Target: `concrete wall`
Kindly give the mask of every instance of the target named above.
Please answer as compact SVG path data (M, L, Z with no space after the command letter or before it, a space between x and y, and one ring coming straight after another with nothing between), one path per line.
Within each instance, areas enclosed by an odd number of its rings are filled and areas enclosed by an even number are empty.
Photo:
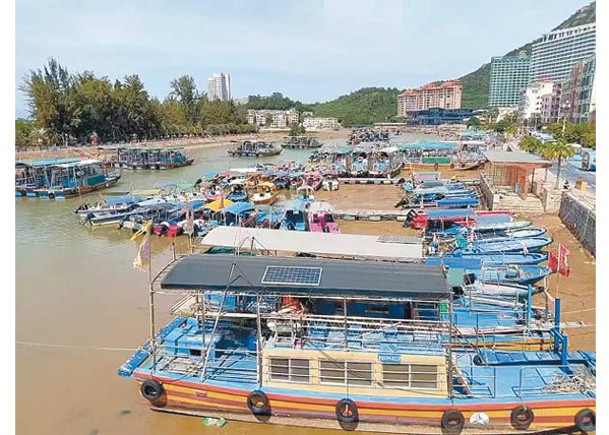
M596 215L594 206L576 194L572 193L565 193L562 197L559 212L559 216L563 222L588 251L594 256L596 255L595 245L596 247Z

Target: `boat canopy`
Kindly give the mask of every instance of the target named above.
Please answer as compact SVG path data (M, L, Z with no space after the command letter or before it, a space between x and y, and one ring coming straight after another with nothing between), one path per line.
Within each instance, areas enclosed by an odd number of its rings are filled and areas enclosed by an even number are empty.
M240 215L246 212L249 212L255 210L254 206L251 203L247 202L236 202L225 208L225 213L233 214L236 215Z
M301 212L306 210L307 209L309 204L307 201L300 199L293 199L288 201L287 201L284 207L284 210L287 211Z
M203 245L235 248L250 247L262 250L292 252L299 252L322 255L332 255L348 257L355 257L374 258L406 262L411 261L420 261L423 257L423 239L412 237L380 236L345 234L290 231L286 231L258 228L249 228L227 227L222 226L212 229L202 240Z
M33 167L39 167L59 165L66 164L75 163L81 160L77 158L67 158L59 159L55 158L53 159L40 159L32 161L29 165Z
M205 209L209 209L213 211L213 212L217 212L223 209L232 205L233 205L233 201L226 199L219 199L209 203L204 206Z
M143 198L139 196L129 195L125 195L127 196L123 196L112 198L106 199L105 201L108 206L113 206L121 204L130 204L139 202L143 200Z
M455 142L417 142L419 143L407 144L403 144L399 146L400 150L404 151L409 150L451 150L456 148L460 145Z
M337 260L259 256L241 256L221 254L193 254L178 260L161 281L161 289L207 290L273 294L292 294L299 293L307 296L334 297L340 296L359 297L374 297L382 299L402 298L407 299L446 300L451 296L442 267L417 264L404 264L347 260Z

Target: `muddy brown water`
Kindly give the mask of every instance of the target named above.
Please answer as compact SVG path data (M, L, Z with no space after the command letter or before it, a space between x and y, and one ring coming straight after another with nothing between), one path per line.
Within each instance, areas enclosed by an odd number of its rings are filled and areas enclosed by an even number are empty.
M288 430L294 434L311 433L310 429L231 423L223 428L204 427L200 418L180 416L150 411L132 380L118 377L117 370L145 340L148 334L147 274L133 268L132 263L138 244L129 240L130 233L113 227L92 229L81 225L72 210L83 202L95 201L97 194L83 198L50 201L31 198L16 198L16 427L18 434L144 434L237 433L282 434ZM291 159L305 162L310 152L301 150L286 150L277 157L259 160L230 158L223 147L191 150L196 161L193 166L167 171L123 172L123 178L113 191L127 191L131 188L151 188L157 183L193 182L209 171L245 167L257 162ZM152 237L153 269L158 270L171 259L171 239ZM177 239L177 252L187 252L187 242ZM157 312L166 311L172 301L164 299ZM410 140L429 139L429 136L412 136ZM400 141L410 139L402 135Z

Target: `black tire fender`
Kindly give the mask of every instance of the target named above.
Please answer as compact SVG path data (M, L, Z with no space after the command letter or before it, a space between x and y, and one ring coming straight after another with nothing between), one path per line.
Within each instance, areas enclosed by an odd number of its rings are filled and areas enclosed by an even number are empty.
M439 166L438 163L435 163L434 166L434 170L437 171L438 171Z
M356 423L359 419L359 414L357 405L353 401L349 399L341 399L337 404L335 408L336 414L338 421L344 423Z
M510 422L513 428L520 430L525 430L529 428L534 419L534 413L532 409L523 405L513 409L510 416Z
M441 426L443 430L443 433L449 434L453 434L457 435L462 433L465 423L465 419L463 415L459 410L455 409L449 409L442 414L441 422Z
M260 390L253 390L248 396L247 401L247 405L251 412L255 415L270 415L270 403L268 398L265 393Z
M596 417L595 412L587 408L581 410L576 414L575 419L575 425L579 431L584 432L590 432L595 431L596 427L595 421Z
M151 402L157 402L164 393L164 388L162 384L152 379L146 379L141 385L140 389L142 396Z

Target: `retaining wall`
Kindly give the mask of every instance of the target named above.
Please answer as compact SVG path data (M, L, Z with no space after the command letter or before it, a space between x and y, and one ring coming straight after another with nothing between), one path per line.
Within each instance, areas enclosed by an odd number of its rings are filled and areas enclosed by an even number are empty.
M563 222L587 250L594 256L596 255L596 214L594 205L572 193L564 193L561 199L559 211L559 216Z

